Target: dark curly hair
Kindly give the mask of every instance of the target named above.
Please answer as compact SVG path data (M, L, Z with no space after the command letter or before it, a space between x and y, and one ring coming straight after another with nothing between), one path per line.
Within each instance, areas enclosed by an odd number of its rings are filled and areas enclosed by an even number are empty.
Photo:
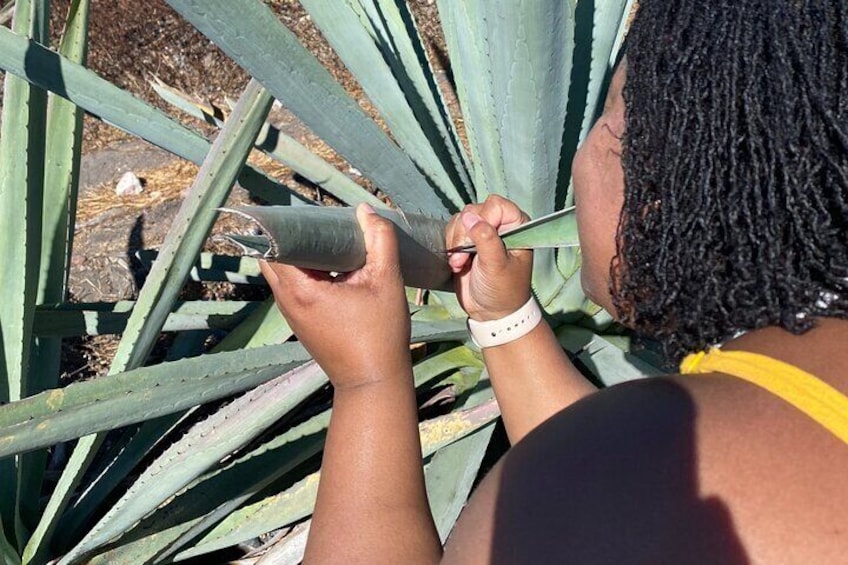
M816 317L848 318L848 15L847 0L642 0L627 40L626 121L623 155L625 198L617 239L618 253L611 266L615 306L626 323L641 333L659 339L671 360L728 339L741 331L776 325L798 334L812 328Z

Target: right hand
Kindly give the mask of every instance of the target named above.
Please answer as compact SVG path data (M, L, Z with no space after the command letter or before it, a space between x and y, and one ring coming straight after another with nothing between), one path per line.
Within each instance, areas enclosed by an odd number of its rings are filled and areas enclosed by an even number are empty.
M449 264L454 274L455 289L461 305L472 319L480 321L495 320L513 313L527 302L531 295L530 284L533 252L529 250L506 250L498 234L526 223L530 219L514 203L500 196L492 195L482 204L469 205L451 219L446 230L446 243L449 248L473 242L477 248L477 254L453 253L449 258Z

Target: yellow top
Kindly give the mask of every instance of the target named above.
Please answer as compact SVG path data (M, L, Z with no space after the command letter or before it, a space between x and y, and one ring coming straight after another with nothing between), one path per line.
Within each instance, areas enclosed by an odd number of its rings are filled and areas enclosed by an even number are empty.
M682 374L724 373L747 381L769 391L795 407L817 422L848 445L848 397L816 377L792 365L779 361L767 356L743 351L724 351L714 348L709 351L689 355L682 362L680 368Z

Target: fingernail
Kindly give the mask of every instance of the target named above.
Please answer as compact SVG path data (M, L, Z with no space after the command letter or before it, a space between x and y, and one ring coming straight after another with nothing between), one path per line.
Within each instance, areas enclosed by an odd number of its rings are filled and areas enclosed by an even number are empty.
M363 203L360 205L364 212L368 214L376 214L376 212L373 207L369 204L365 203Z
M483 219L476 214L471 212L464 212L462 215L462 223L466 230L469 230L475 225Z

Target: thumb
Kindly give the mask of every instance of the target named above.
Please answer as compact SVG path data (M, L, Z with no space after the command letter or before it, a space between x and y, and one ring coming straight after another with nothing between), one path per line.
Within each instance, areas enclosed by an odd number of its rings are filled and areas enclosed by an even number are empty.
M506 266L508 259L507 252L499 235L494 227L477 214L464 211L462 219L467 235L475 245L477 250L477 263L484 272L493 273L497 272Z
M366 266L372 265L381 270L398 271L399 251L397 237L393 223L377 214L372 207L366 204L360 204L356 210L356 216L364 235L366 251Z

